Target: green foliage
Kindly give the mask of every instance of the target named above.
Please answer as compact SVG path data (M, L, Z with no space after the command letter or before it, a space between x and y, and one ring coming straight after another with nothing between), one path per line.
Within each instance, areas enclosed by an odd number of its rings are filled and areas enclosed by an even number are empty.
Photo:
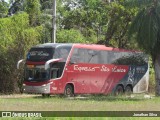
M132 37L136 38L137 41L139 46L145 51L151 55L152 60L154 67L155 73L155 77L156 91L155 91L157 96L160 96L160 89L159 82L160 76L158 65L160 65L159 55L160 55L159 49L160 47L160 1L158 0L144 0L144 6L140 9L134 20L131 25L129 32L129 38L131 39ZM134 0L135 2L136 3L141 1L135 0ZM145 3L149 3L147 6ZM152 73L152 77L153 79L153 75ZM131 0L130 2L132 3Z
M72 29L68 30L63 30L57 31L57 42L62 43L85 43L86 42L84 37L83 36L80 32L80 31Z
M33 28L29 26L29 18L27 13L22 13L24 14L18 14L14 15L11 17L0 19L0 54L1 58L0 59L0 63L4 65L1 65L0 68L0 75L1 73L0 80L1 84L0 85L0 92L3 93L7 93L5 92L12 93L16 91L19 91L18 85L21 84L22 76L22 69L21 71L17 71L16 68L17 61L20 59L25 58L25 55L29 48L34 45L39 43L41 36L42 27L41 26ZM18 79L17 77L18 75Z
M160 23L157 22L159 22L159 18L157 18L156 14L148 14L148 11L144 9L140 11L137 15L137 16L133 22L131 27L130 29L130 33L128 34L132 34L136 33L137 35L137 40L141 48L142 46L146 51L150 53L150 52L156 48L158 47L156 47L158 40L157 42L158 31L159 33L159 29L158 27Z
M108 21L106 33L105 37L106 45L110 45L111 44L113 46L120 48L127 48L132 47L132 44L129 44L129 42L127 36L128 29L130 25L132 19L135 15L136 11L137 13L137 8L131 8L129 9L124 6L124 1L122 0L120 1L110 3L110 5L108 5L108 12L109 10L108 17L109 15L108 19L109 19Z
M83 35L86 39L90 40L91 43L93 43L96 41L88 38L93 38L98 37L96 39L100 40L104 35L102 35L103 25L106 25L107 18L106 5L102 4L103 3L99 0L95 1L97 0L88 1L84 0L82 1L71 1L65 4L64 5L64 9L65 7L67 11L63 12L66 14L63 14L63 19L59 20L61 21L61 26L65 29L79 29Z
M145 7L140 10L132 23L131 28L130 26L129 37L130 38L134 35L135 35L138 43L140 47L144 49L145 51L153 56L157 56L154 54L157 54L158 51L160 46L160 27L159 29L160 23L160 6L154 6L151 4L150 3L150 7Z
M124 5L128 8L136 7L140 8L150 6L151 3L152 5L153 1L154 0L125 0L125 1Z
M116 47L125 48L132 47L132 44L129 44L126 34L128 30L131 20L137 11L138 10L134 8L132 9L125 8L124 1L125 0L117 1L117 0L109 4L108 1L98 0L90 0L92 1L86 0L58 0L57 3L57 30L60 31L64 29L66 30L75 29L75 30L79 29L83 36L91 43L95 43L99 41L106 41L110 44ZM40 16L40 22L43 26L43 38L42 43L51 41L52 25L52 7L53 1L51 0L42 0L40 1L41 5L41 9L42 13Z
M25 6L25 10L29 15L30 24L31 26L35 26L39 25L39 18L41 13L40 8L40 1L38 0L26 0Z
M34 41L38 40L36 39L35 38L37 36L37 32L36 35L34 30L33 32L33 28L30 28L29 23L28 14L24 13L22 14L18 14L13 16L9 18L6 18L0 19L0 43L2 44L0 44L3 48L7 48L11 45L13 44L21 41L23 43L22 41L28 40L30 43L34 43ZM38 27L34 29L37 31L43 28ZM30 31L32 30L32 33L30 33L28 32ZM26 34L27 36L28 37L31 37L29 38L27 38L26 39ZM40 36L39 32L38 35L38 36ZM31 35L29 34L31 34L33 35ZM28 36L28 35L30 35L30 36ZM32 38L33 37L32 39L31 36Z
M8 11L8 4L6 2L2 1L0 1L0 18L2 18L6 16Z

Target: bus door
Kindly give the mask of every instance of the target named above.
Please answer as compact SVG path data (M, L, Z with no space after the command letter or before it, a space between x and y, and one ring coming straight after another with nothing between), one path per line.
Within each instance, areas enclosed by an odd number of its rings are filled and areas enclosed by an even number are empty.
M90 83L88 79L88 75L89 76L87 71L86 70L86 63L84 61L84 49L75 48L73 51L68 67L68 79L71 80L73 79L75 87L75 92L80 93L90 93Z
M77 86L78 81L77 80L77 73L78 75L77 71L74 71L74 64L70 62L69 63L66 67L66 69L67 79L66 77L67 81L66 80L65 84L70 83L72 83L74 86L74 93L75 93L79 92L77 90L78 87Z

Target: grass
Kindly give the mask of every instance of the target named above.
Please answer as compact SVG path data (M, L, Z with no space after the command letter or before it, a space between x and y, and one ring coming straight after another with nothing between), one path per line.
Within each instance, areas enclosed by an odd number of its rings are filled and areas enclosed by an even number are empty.
M132 98L128 98L124 96L120 97L110 96L91 96L83 97L69 98L54 96L49 97L51 98L42 98L41 96L37 95L33 96L21 97L8 97L6 96L0 97L0 111L160 111L160 98L154 98L154 97L151 99L144 99L143 95L134 95L136 96Z
M146 99L144 98L144 94L137 94L133 96L135 97L118 96L120 97L110 96L100 96L102 95L80 97L70 98L61 97L57 96L52 96L49 98L43 98L39 95L14 95L6 96L8 95L0 96L0 111L160 111L160 98L158 97L154 97L150 99ZM52 118L50 117L48 118L35 118L37 120L65 120L73 120L77 119L88 120L94 119L99 120L113 120L111 119L118 120L140 120L143 118L143 120L152 120L153 118L153 117L149 117L149 118L145 117L108 117L110 118L104 117L70 117L66 118L60 117L56 117ZM33 119L33 118L23 118L24 120ZM3 120L8 120L8 118L3 118ZM20 118L14 118L14 120L15 120ZM155 117L154 117L154 119L159 119Z

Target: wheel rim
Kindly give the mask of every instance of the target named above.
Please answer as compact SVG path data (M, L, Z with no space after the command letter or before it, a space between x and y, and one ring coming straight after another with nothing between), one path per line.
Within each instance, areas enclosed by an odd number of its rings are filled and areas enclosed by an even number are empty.
M122 95L123 91L123 88L120 86L118 86L115 92L115 95Z
M130 95L132 92L131 88L128 86L127 85L125 92L125 94Z
M71 95L71 93L72 93L70 88L67 88L66 91L66 95Z

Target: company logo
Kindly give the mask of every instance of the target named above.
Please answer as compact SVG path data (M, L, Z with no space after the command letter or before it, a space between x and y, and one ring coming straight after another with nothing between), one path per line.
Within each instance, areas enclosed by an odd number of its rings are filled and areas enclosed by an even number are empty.
M86 71L90 72L99 70L103 72L108 72L112 71L110 72L121 73L125 73L127 71L126 68L122 68L117 66L113 66L112 68L106 67L108 66L103 65L99 67L97 66L98 67L94 66L96 67L90 67L84 66L74 65L74 70L81 72L84 71L88 72Z
M2 117L12 117L12 116L11 112L2 112Z
M42 117L41 113L39 112L2 112L1 117Z

